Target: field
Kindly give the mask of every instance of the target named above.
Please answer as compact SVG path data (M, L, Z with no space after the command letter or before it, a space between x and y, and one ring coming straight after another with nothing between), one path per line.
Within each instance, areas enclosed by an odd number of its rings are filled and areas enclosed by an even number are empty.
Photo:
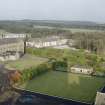
M26 83L19 87L21 88L36 92L38 92L54 96L57 96L69 99L73 99L74 100L86 102L90 103L94 101L97 90L98 90L103 87L105 83L105 79L103 78L95 77L91 77L86 75L82 75L69 73L63 72L62 72L53 71L49 72L45 74L35 78L35 79L30 81Z
M78 32L104 32L101 30L89 29L77 28L62 28L65 30L69 30L73 33Z
M29 68L34 66L34 67L42 63L47 61L49 59L38 57L37 57L30 55L26 54L28 55L25 55L21 58L19 60L6 62L5 66L7 69L14 70L21 70Z
M65 30L69 30L74 33L77 32L102 32L102 30L90 29L86 28L88 29L82 28L60 28L59 26L60 29ZM46 26L37 25L33 27L36 29L39 29L37 28L44 29L56 29L56 27Z

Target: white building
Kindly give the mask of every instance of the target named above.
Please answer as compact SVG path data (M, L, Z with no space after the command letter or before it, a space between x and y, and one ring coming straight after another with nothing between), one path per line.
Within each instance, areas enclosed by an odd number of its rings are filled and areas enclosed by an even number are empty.
M10 33L7 33L0 35L1 37L0 38L3 38L1 39L6 38L25 38L27 35L29 37L31 35L27 34L22 34Z
M89 74L93 73L93 68L86 66L80 66L76 65L76 66L71 67L71 72L74 73Z
M99 92L97 92L95 103L95 105L105 105L105 93Z
M47 47L56 46L63 45L67 44L68 40L69 39L64 38L54 37L47 37L45 38L32 38L27 41L26 44L27 47L31 47L40 48Z

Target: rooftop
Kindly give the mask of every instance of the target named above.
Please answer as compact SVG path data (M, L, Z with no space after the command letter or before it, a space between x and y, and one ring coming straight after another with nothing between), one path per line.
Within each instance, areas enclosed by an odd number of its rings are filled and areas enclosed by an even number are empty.
M8 38L10 39L6 38L4 39L0 39L0 45L9 44L15 43L19 42L19 39L13 38Z
M87 65L75 65L71 67L76 68L83 68L87 69L91 69L93 68Z

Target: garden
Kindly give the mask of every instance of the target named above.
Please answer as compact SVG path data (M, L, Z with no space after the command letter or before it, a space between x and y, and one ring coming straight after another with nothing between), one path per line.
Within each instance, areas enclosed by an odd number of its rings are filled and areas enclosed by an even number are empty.
M23 85L19 86L19 88L25 89L31 91L45 94L53 96L56 96L69 99L73 99L73 100L85 102L90 103L94 102L95 96L96 96L96 92L100 89L105 85L105 78L97 77L93 77L85 75L75 74L64 72L54 71L50 71L33 79L24 83Z

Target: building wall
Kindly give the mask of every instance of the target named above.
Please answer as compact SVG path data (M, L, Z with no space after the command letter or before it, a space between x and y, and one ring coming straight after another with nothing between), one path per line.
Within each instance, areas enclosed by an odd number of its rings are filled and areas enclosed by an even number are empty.
M9 34L5 34L1 37L4 38L25 38L26 36L26 34L20 34L8 33Z
M86 68L81 68L71 67L71 72L74 73L79 73L86 74L90 74L94 71L93 70L91 67L90 69Z
M67 43L68 40L66 39L58 39L60 40L50 41L40 41L38 42L34 41L30 42L32 41L27 41L26 44L27 47L33 47L40 48L54 46L63 45Z
M105 93L97 92L96 98L95 105L105 105Z
M0 56L0 61L6 61L11 60L15 60L19 59L21 55L18 53L14 54L16 55L10 55L4 56Z
M10 43L6 44L0 45L0 54L5 53L7 51L11 51L24 52L24 43L25 42L21 41L17 43L13 43L9 44Z
M31 38L31 34L24 33L26 34L22 33L24 34L20 33L5 33L0 35L0 39L6 38L10 39L8 38L27 38L25 37Z

